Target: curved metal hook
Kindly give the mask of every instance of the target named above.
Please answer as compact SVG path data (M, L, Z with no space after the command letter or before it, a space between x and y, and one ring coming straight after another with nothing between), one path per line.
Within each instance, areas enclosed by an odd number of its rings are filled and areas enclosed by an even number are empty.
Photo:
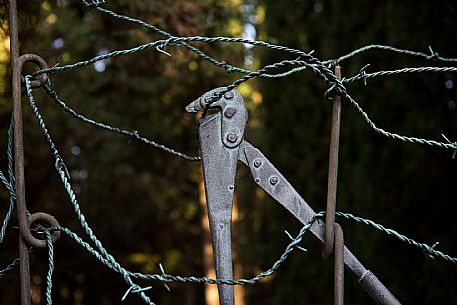
M25 54L20 56L14 68L16 71L16 68L21 75L23 67L26 63L30 62L35 63L40 69L41 70L48 69L48 66L46 62L39 56L35 54ZM45 73L43 73L38 75L35 79L31 81L31 87L34 88L38 88L42 86L46 83L48 79L48 75ZM21 84L24 85L25 83L24 77L21 76Z
M58 222L51 215L44 213L38 213L27 216L27 211L25 197L24 159L23 144L22 106L21 101L22 85L21 87L22 75L22 69L27 62L32 62L38 65L40 69L47 69L47 64L40 56L33 54L24 54L18 58L13 67L13 106L14 128L14 149L16 188L16 202L20 231L22 238L28 246L37 247L46 247L46 241L38 239L31 233L30 228L32 224L38 221L43 221L52 226L59 226ZM48 78L46 74L42 74L30 83L33 88L42 86L46 82ZM56 241L60 235L60 232L53 232L53 241Z

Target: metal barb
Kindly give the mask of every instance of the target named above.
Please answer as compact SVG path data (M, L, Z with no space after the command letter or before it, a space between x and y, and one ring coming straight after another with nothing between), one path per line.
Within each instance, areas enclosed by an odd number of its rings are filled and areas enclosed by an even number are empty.
M435 250L435 249L439 244L439 242L435 242L430 248L431 250ZM429 258L434 259L436 258L431 253L430 251L428 254L427 254Z
M156 50L170 57L172 56L171 54L165 51L159 46L158 47L157 45Z
M134 284L128 288L121 299L122 302L125 301L125 300L130 293L138 293L146 291L152 289L152 286L144 287L146 288L142 288L138 285Z
M452 159L454 159L457 154L457 142L451 142L443 133L442 136L449 144L453 145L455 149L452 156Z
M366 65L362 67L359 71L359 74L362 76L364 85L366 86L367 85L367 81L366 74L367 74L365 70L370 66L370 64L366 64Z
M159 263L159 268L161 272L163 277L166 277L166 274L163 267L161 263ZM165 288L168 292L171 292L171 290L169 286L164 282L163 283L163 284Z
M439 54L433 50L431 46L428 46L430 53L430 55L426 58L429 59L437 59L439 58Z

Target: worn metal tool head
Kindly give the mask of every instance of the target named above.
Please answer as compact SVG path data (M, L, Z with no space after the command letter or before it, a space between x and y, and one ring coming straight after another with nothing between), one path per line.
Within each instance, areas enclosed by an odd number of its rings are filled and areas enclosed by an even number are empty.
M227 88L221 87L210 90L205 93L187 106L186 109L187 112L193 112L204 111L206 107L213 108L223 108L227 101L233 101L241 98L240 94L236 90L232 90L224 94L220 98L219 95Z
M248 117L243 98L238 91L234 90L229 91L223 94L218 100L214 101L226 88L220 87L207 92L191 103L186 108L186 112L195 112L209 110L216 110L216 112L207 115L200 120L200 128L204 128L205 124L216 117L220 116L222 121L221 127L222 139L224 145L229 148L233 148L239 146L243 138L244 131Z

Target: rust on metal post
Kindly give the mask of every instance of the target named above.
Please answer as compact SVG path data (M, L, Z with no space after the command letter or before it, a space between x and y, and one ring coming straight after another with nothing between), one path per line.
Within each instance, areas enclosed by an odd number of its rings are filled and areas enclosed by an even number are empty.
M27 216L27 211L25 199L24 155L23 142L22 107L21 99L22 91L22 69L25 63L32 62L36 64L42 69L47 68L46 62L39 56L32 54L26 54L19 57L19 43L17 17L17 5L16 0L9 0L9 24L10 46L10 57L12 72L12 90L14 131L13 135L14 141L14 162L15 182L16 202L20 232L19 241L20 273L21 301L22 305L31 305L31 297L29 255L29 246L34 247L46 247L46 241L37 238L33 236L30 229L33 224L38 221L44 222L52 226L59 226L58 222L51 215L44 213L37 213ZM34 88L41 86L47 81L47 75L43 74L31 81L30 85ZM61 232L54 232L52 237L54 243L59 237Z
M334 253L334 305L344 305L344 236L343 231L341 227L338 223L335 223L335 230Z
M21 74L17 75L16 64L19 58L19 44L17 18L17 9L16 0L9 0L9 24L10 46L10 55L11 67L13 71L12 82L13 111L14 129L14 153L16 198L17 206L21 206L20 201L25 207L24 194L24 173L23 158L22 135L21 84ZM21 305L31 305L29 254L27 245L20 234L19 239L20 274L21 286ZM18 210L18 215L26 212ZM20 124L21 132L17 128Z
M341 97L336 93L333 100L332 116L332 120L330 142L329 160L328 179L327 202L324 239L323 256L325 258L329 258L333 251L335 234L334 232L335 224L336 197L337 189L338 163L341 115ZM339 65L335 65L335 74L338 80L341 80L341 69Z
M13 109L14 131L14 156L16 199L19 226L22 239L30 246L35 247L46 247L46 241L38 239L32 235L30 228L33 223L37 221L42 221L53 226L58 226L57 222L51 215L44 213L36 213L27 217L27 211L25 197L24 159L23 142L22 108L21 99L22 86L21 85L22 75L21 71L25 63L32 62L38 65L41 69L45 69L47 66L44 60L37 55L31 54L24 54L15 60L12 79L13 95ZM37 87L41 85L47 80L47 76L44 74L37 79L31 82L31 86ZM60 232L53 232L53 240L56 241L60 235Z

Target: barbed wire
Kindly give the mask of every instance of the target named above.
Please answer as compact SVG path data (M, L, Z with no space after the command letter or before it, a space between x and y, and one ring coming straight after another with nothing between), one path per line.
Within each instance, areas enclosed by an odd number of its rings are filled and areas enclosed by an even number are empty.
M65 187L78 218L83 229L90 239L96 245L97 251L79 237L67 229L61 230L82 246L104 264L108 267L121 274L129 287L128 293L138 293L146 304L153 304L144 292L146 288L142 288L133 282L131 278L146 280L153 280L165 282L184 282L241 285L254 283L270 275L277 270L286 259L291 251L296 248L302 237L317 218L321 217L326 213L319 213L311 222L304 226L297 237L288 246L281 257L276 261L270 269L251 279L229 280L177 276L165 274L166 273L148 275L130 272L123 268L106 250L90 228L81 211L74 192L71 187L68 181L68 177L65 170L65 164L59 153L43 120L35 103L30 82L32 77L26 75L25 80L26 93L29 103L50 146L51 150L56 162L56 168ZM395 234L393 230L386 229L382 226L370 221L361 219L349 214L348 215L337 213L350 219L370 225L384 232L394 236L406 242L441 258L455 262L454 258L435 250L430 246L416 242L411 242L412 240L407 238L400 234ZM51 279L52 271L50 276L48 273L48 279Z
M78 219L83 230L94 244L99 252L111 263L116 266L120 266L119 265L103 246L101 242L95 235L85 219L85 217L82 213L74 191L71 185L68 173L65 163L52 139L49 131L48 130L35 102L32 92L31 82L32 76L28 75L24 77L25 83L25 92L32 110L49 145L55 160L55 167L63 184ZM123 273L124 280L128 286L133 286L135 285L127 273ZM144 292L140 292L141 299L147 304L154 304L150 301L149 297L144 294Z
M403 235L392 229L385 228L385 227L369 219L362 218L351 214L350 213L336 212L336 215L343 217L350 220L370 226L382 232L395 237L401 241L418 248L422 250L429 255L438 257L446 261L453 263L457 263L457 257L452 257L439 251L435 250L436 242L435 245L430 246L424 243L421 243L414 240Z
M269 269L249 279L228 280L202 277L169 275L162 269L160 274L145 274L128 271L117 262L96 236L86 220L70 183L70 178L65 164L38 109L32 92L31 81L33 77L43 73L52 74L89 65L99 61L123 55L128 55L149 49L154 49L163 53L165 47L185 47L200 57L219 67L223 68L228 72L238 72L245 75L215 94L207 106L221 98L224 93L255 77L267 77L274 78L285 77L304 70L312 72L319 76L328 86L325 96L330 100L332 94L337 93L346 101L353 105L372 129L388 137L408 142L430 145L457 151L457 143L436 141L413 137L409 137L386 131L376 126L359 104L349 95L344 85L350 82L385 76L390 76L405 73L438 72L457 72L457 67L427 67L407 68L367 73L363 69L356 75L339 81L330 67L366 51L377 49L389 51L411 56L421 57L425 59L446 62L456 62L457 59L441 57L430 48L430 54L380 45L373 45L362 47L336 59L321 61L312 55L313 51L307 52L258 40L250 40L241 38L193 36L187 37L177 37L155 26L138 19L116 13L100 6L105 1L82 1L83 4L112 17L131 22L163 35L167 38L153 41L128 49L118 50L63 66L59 65L25 76L25 92L32 110L47 141L55 161L54 166L66 191L74 211L84 232L89 238L93 246L66 227L50 228L45 230L48 249L48 272L46 278L46 303L52 305L52 276L54 269L54 250L51 239L51 233L56 230L63 232L103 264L121 275L128 288L122 299L133 293L138 295L147 304L154 304L144 292L152 287L141 287L133 280L153 280L165 284L169 282L239 285L253 284L273 274L288 258L290 253L296 249L305 250L299 246L304 235L316 220L324 216L325 212L318 213L306 224L301 229L296 237L292 238L282 254ZM287 53L297 59L289 59L267 65L257 70L252 71L231 65L208 55L191 44L196 42L201 43L243 43ZM90 119L77 112L60 99L50 81L43 88L57 105L75 118L87 124L115 133L130 137L175 156L194 161L200 160L200 157L193 157L141 136L137 131L129 131ZM428 254L456 264L457 259L434 249L435 245L430 246L416 241L370 220L358 217L348 213L336 212L338 216L367 225L417 248ZM10 205L0 233L0 244L2 240L13 209L15 200L12 149L12 122L8 134L8 180L0 171L0 179L10 194ZM16 259L0 272L1 277L16 266L20 260ZM276 69L290 69L285 72L275 73Z
M54 227L46 229L47 242L52 244L51 234L55 231L59 231L64 233L89 253L93 255L96 259L110 269L121 274L126 273L134 278L149 281L156 281L164 283L176 282L183 283L197 283L235 285L249 285L254 284L271 275L287 260L291 252L296 249L305 250L298 245L302 242L304 236L309 230L316 220L323 218L326 214L324 210L313 216L311 220L301 228L299 232L295 238L290 237L290 234L286 231L291 240L280 257L277 259L269 269L249 279L237 279L233 280L202 277L173 275L165 273L161 266L162 274L146 274L128 271L118 264L113 264L76 234L69 229L64 227ZM336 215L351 220L367 225L382 232L395 237L401 241L418 248L422 250L427 254L436 256L449 262L456 263L457 259L434 249L434 246L430 246L426 244L418 242L401 234L396 231L385 227L368 219L355 216L350 213L336 212ZM51 295L53 264L53 247L48 247L49 259L49 268L47 278L47 291L46 296ZM127 291L122 300L129 293L143 292L152 288L150 286L143 288L137 285L132 285ZM53 304L49 296L48 301L48 305Z
M4 275L14 269L14 267L18 265L20 262L20 258L16 258L4 268L1 270L0 271L0 280L2 279Z
M386 45L372 44L374 45L369 45L361 47L347 54L336 59L330 60L326 62L334 61L337 63L339 63L367 51L376 49L388 51L411 56L421 57L428 60L433 60L445 62L457 62L457 58L447 58L439 56L439 54L433 50L431 46L429 46L430 55L422 52L421 52L398 48L392 46Z
M216 37L192 36L190 37L174 37L164 40L153 41L133 48L115 51L86 60L75 63L62 66L56 66L38 71L31 76L35 76L44 73L50 74L89 65L101 60L105 60L116 56L123 55L133 54L147 49L167 46L173 46L178 42L192 42L196 41L209 43L216 42L223 42L246 43L282 51L297 55L301 59L293 60L284 60L280 62L268 65L256 71L252 71L236 81L229 85L224 90L214 93L212 99L208 102L207 107L221 98L223 94L235 88L250 79L265 74L270 71L280 67L295 66L302 66L318 75L330 87L326 94L327 99L331 99L331 93L337 92L345 100L352 104L372 129L377 132L387 137L411 143L430 145L453 150L457 150L457 143L449 143L421 138L406 136L384 130L376 125L358 103L349 95L343 82L337 79L334 73L329 68L316 58L309 54L299 50L278 45L274 45L263 41L253 41L241 38ZM381 71L373 73L368 77L376 77L382 75L388 75L404 73L439 71L455 71L454 67L439 68L427 67L420 68L408 68L392 71ZM366 74L362 74L350 80L366 79Z
M390 76L394 75L414 73L431 72L457 72L457 67L440 67L426 66L428 67L404 68L394 70L390 70L380 71L370 73L366 73L365 69L361 68L363 69L356 75L348 78L341 79L343 83L348 83L361 80L366 81L367 79L385 76Z
M7 148L8 180L0 170L0 180L7 190L9 194L9 202L7 211L4 217L0 231L0 244L3 242L9 222L13 214L16 196L15 189L15 181L13 167L14 162L13 161L13 130L14 124L12 116L8 132Z
M115 133L121 134L140 141L155 148L160 149L172 155L177 156L186 160L193 161L198 161L202 159L199 157L194 157L177 151L164 145L158 143L141 135L140 135L138 131L130 131L116 127L111 126L107 124L96 121L80 114L73 109L69 107L66 103L59 98L57 94L54 90L50 79L48 79L48 83L43 87L46 92L52 99L55 103L75 118L87 124Z

